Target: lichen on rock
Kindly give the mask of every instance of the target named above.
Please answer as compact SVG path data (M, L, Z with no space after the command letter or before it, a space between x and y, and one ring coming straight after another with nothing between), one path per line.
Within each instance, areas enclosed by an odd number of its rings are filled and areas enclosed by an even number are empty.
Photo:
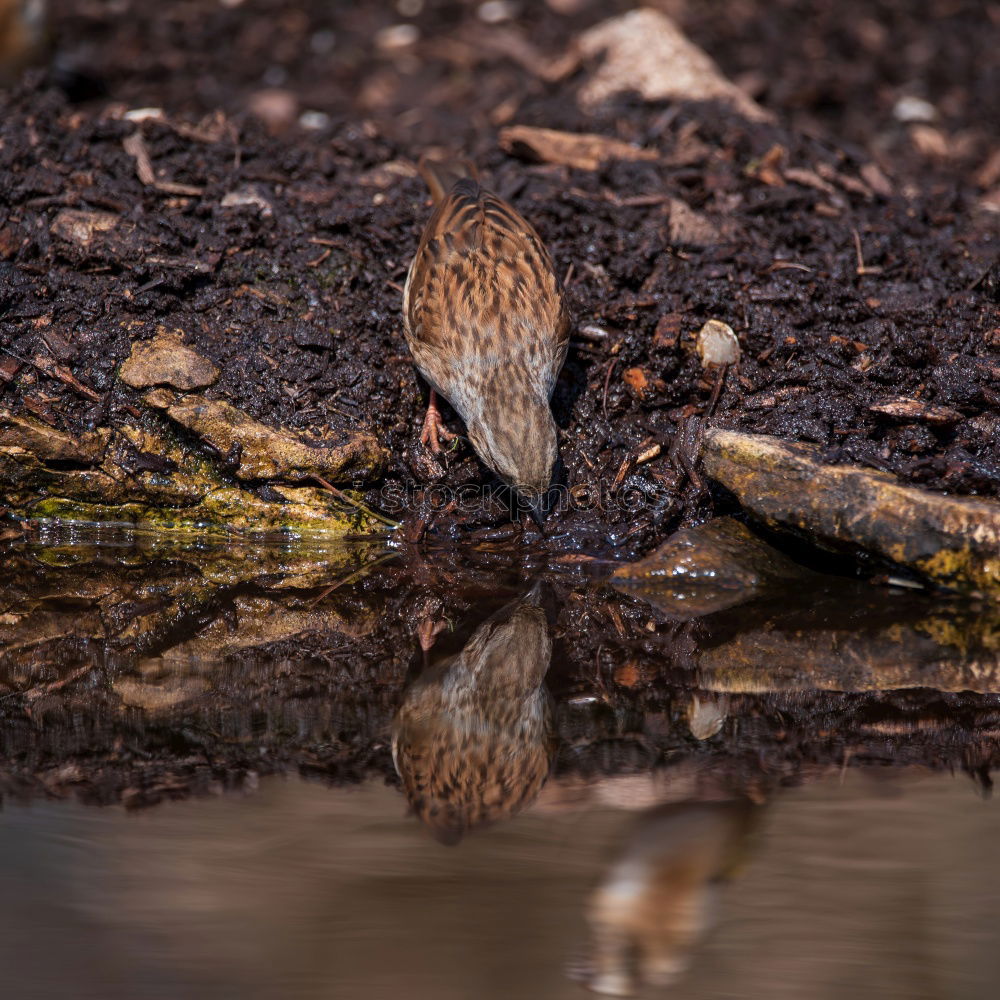
M712 428L705 434L703 458L706 473L734 494L746 510L769 525L792 530L815 543L841 549L867 552L911 571L936 584L963 591L1000 593L1000 504L990 500L941 495L902 484L891 475L861 467L823 464L815 446L787 443L773 437Z

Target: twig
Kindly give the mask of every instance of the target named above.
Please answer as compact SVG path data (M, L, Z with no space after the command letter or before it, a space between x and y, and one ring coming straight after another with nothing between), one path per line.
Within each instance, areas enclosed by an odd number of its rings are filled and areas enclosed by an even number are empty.
M43 373L60 381L80 394L96 402L102 402L102 396L93 389L79 381L69 370L59 365L54 361L39 354L32 359L31 364Z
M372 510L361 502L352 498L335 487L318 475L312 474L312 478L340 500L356 508L369 517L381 522L394 529L400 527L400 523Z
M611 376L618 358L612 358L608 366L608 370L606 375L603 389L602 408L605 419L608 419L607 404L609 388Z
M722 366L715 383L705 415L706 419L711 417L718 401L730 367L728 364Z
M134 159L136 164L136 173L143 184L163 193L186 196L200 196L203 192L203 188L172 182L159 181L156 177L150 156L141 132L137 131L123 139L123 147L126 153Z
M324 262L331 256L332 252L331 248L327 248L314 259L306 262L306 265L311 268L317 267Z
M855 245L857 261L856 272L858 276L869 274L881 274L883 269L880 267L867 267L864 261L860 236L857 229L855 227L852 231L853 238Z
M312 601L305 606L310 610L337 589L352 582L376 567L395 557L399 554L395 552L389 552L373 562L366 564L357 570L328 586Z

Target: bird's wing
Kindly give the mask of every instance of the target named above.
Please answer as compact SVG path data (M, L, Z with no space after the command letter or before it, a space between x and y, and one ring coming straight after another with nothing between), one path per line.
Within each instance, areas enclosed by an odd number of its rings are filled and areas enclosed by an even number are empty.
M549 395L567 351L570 323L552 261L534 228L507 203L468 178L459 180L438 205L426 227L407 279L405 313L408 337L420 364L421 356L437 353L459 360L498 363L509 354L503 340L516 337L543 379L545 395Z

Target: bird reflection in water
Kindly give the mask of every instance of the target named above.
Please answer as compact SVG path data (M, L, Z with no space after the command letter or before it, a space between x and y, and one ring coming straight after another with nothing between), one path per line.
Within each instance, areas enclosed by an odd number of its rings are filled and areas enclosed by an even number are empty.
M644 813L621 853L589 900L587 914L591 930L589 968L580 976L593 991L611 996L630 996L644 985L663 986L673 983L686 970L693 950L712 924L718 886L737 869L745 856L747 839L762 808L745 799L714 802L687 802L656 807Z
M480 625L459 653L427 668L407 690L394 719L392 741L393 760L412 810L443 844L456 844L468 830L512 817L535 800L548 775L554 747L551 704L543 682L551 660L552 646L539 583Z

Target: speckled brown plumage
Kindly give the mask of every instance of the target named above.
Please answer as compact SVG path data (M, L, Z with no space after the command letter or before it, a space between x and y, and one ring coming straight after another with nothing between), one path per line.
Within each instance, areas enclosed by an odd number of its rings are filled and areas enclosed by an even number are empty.
M512 816L535 799L548 774L553 746L550 699L542 684L551 659L551 641L536 590L501 610L477 629L460 653L427 670L407 691L394 720L392 743L393 759L405 793L415 813L443 843L453 844L472 828Z
M473 180L439 164L425 162L420 166L436 203L409 271L404 294L405 337L418 367L433 389L445 396L465 422L470 440L480 458L506 482L525 494L537 496L548 490L557 453L556 429L548 403L567 351L571 323L550 257L533 227L508 204Z

